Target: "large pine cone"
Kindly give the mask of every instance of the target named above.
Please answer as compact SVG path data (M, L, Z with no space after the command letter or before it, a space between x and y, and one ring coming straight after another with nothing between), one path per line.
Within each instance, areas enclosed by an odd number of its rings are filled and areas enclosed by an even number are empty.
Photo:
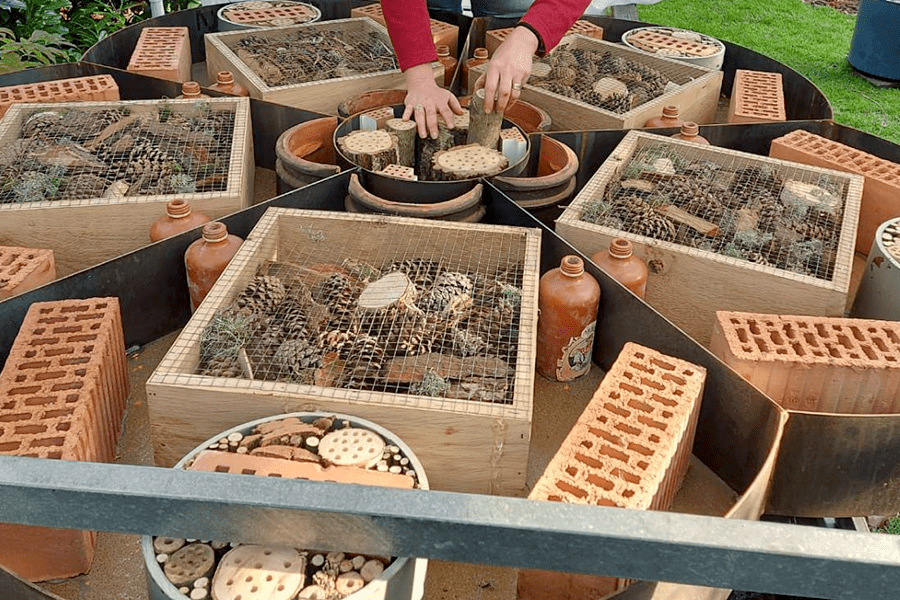
M251 280L234 302L238 309L247 314L252 313L262 315L275 313L278 307L287 295L286 290L281 280L277 277L269 275L258 275Z

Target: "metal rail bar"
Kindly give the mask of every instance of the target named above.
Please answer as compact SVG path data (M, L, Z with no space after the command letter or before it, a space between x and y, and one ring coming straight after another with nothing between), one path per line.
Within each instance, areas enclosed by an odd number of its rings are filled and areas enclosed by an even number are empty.
M742 521L651 511L638 511L431 491L402 490L198 472L159 468L0 457L0 521L47 526L302 546L319 548L576 572L826 598L882 599L893 596L900 573L900 546L896 538L820 528Z

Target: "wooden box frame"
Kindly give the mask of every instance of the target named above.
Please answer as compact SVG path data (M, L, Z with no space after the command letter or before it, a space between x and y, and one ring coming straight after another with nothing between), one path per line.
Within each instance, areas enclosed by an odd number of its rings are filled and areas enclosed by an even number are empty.
M701 123L712 123L715 119L723 76L722 71L713 70L668 58L655 56L620 45L578 34L564 36L559 46L569 43L570 47L608 51L617 56L642 64L657 70L679 84L679 88L664 94L625 113L619 114L525 83L521 92L521 99L546 111L552 119L552 130L626 129L642 128L648 119L661 115L664 106L673 105L679 107L679 119ZM468 89L474 89L475 80L486 70L486 65L478 65L469 69Z
M239 423L278 413L298 411L333 411L369 419L391 430L409 444L425 466L433 488L461 492L524 495L532 419L540 246L540 230L513 227L429 221L409 218L269 208L148 381L147 388L151 427L157 465L170 466L206 438ZM414 249L423 258L442 258L447 265L469 266L472 255L485 257L480 266L489 270L512 258L523 263L523 277L521 315L513 403L509 405L278 382L213 377L194 374L200 358L199 337L218 309L230 303L256 274L259 266L288 252L287 248L308 248L315 243L316 258L325 264L346 258L345 242L366 253L365 260L376 263L402 258L397 247L398 227L412 235L427 233ZM465 252L442 253L449 239L458 239L454 248L465 244Z
M54 251L59 275L64 276L95 265L150 243L149 232L153 221L166 214L166 204L175 197L188 201L193 209L215 219L249 206L252 200L255 168L249 102L248 98L211 98L202 100L210 105L211 110L234 110L235 117L227 184L225 191L32 202L26 203L0 204L0 244L50 249ZM191 109L198 101L189 100L159 100L18 104L11 106L0 122L0 147L12 147L26 118L35 112L52 111L126 109L134 113L155 112L163 105L176 112Z
M284 27L261 28L250 31L239 31L208 34L204 36L207 71L211 81L215 81L217 72L227 70L233 73L236 82L248 89L251 97L280 104L337 116L337 107L340 102L348 98L373 89L396 89L405 88L405 76L398 68L386 71L282 86L270 86L241 60L231 48L230 44L250 35L276 40L288 37L305 28L320 30L345 30L349 32L377 33L388 47L392 48L386 28L368 17L357 17ZM443 85L444 67L438 62L432 63L435 80L439 85Z
M556 222L555 232L588 256L606 250L613 239L620 237L632 241L635 254L645 260L650 268L646 301L700 343L709 345L717 310L780 314L843 316L848 298L863 180L861 176L710 146L704 146L638 131L630 131ZM789 170L792 174L825 175L845 183L844 211L832 280L828 281L747 261L586 222L580 220L586 206L604 195L608 184L617 180L635 152L646 146L660 144L689 149L694 158L722 164L769 167L780 173Z

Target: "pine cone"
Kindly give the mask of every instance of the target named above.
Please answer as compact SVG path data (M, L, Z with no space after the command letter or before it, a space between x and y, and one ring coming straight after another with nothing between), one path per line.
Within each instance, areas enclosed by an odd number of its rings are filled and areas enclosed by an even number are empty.
M433 261L415 258L392 262L381 272L388 274L394 271L400 271L407 275L412 282L420 291L430 289L441 272L440 265Z
M311 369L315 369L321 366L321 360L322 356L318 348L304 339L289 339L281 344L275 353L273 363L284 373L295 378L304 376Z
M503 338L507 337L514 318L514 309L509 303L501 301L493 306L485 306L477 307L467 321L467 329L483 338L492 349L499 346Z
M286 290L281 280L275 276L267 275L257 275L247 285L235 301L235 305L242 311L246 313L267 314L273 314L286 296Z
M341 377L341 387L356 389L364 388L370 380L376 379L381 375L384 365L385 351L376 338L362 333L354 339L348 352L344 370Z
M757 227L760 231L770 233L775 231L780 220L784 212L784 207L779 201L761 203L759 210L759 215Z
M298 302L291 297L281 303L275 313L275 320L279 323L286 339L302 337L308 336L309 317L305 308Z
M209 360L205 366L198 371L200 375L215 377L242 378L243 372L238 361L236 356L230 357L214 358Z
M346 358L349 351L352 340L355 339L355 334L347 330L331 329L321 333L317 339L317 344L323 355L337 353L340 358Z
M347 294L349 289L352 293L352 283L346 276L340 273L334 273L315 286L312 292L312 296L315 301L329 307L339 298Z
M664 241L671 241L675 236L676 231L673 223L655 211L651 205L637 196L629 196L615 208L615 215L624 221L628 232L642 235Z
M487 345L486 341L478 334L469 330L457 327L453 327L449 333L448 346L450 351L458 356L463 357L473 356L481 353L486 349Z
M555 81L560 85L568 87L574 85L578 77L578 72L570 66L558 66L551 69L548 78Z
M329 327L345 329L349 327L355 318L356 308L356 301L358 294L351 281L344 275L337 273L330 276L313 290L313 298L327 308L329 312Z

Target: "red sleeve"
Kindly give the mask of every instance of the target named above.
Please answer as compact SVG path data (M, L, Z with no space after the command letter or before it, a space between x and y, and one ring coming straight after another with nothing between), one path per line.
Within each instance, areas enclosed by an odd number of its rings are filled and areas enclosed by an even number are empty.
M430 26L430 20L425 0L381 0L382 9L392 43L399 62L400 69L404 71L409 68L420 64L435 62L437 58Z
M520 21L528 24L538 33L544 46L545 51L548 52L556 46L569 29L584 13L591 0L536 0Z

